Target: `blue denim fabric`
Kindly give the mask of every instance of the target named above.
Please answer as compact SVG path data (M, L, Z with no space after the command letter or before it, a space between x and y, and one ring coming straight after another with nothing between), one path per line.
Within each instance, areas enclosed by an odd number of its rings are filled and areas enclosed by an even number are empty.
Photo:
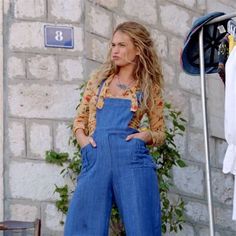
M71 200L65 226L64 236L108 236L108 231L112 202L115 201L123 220L125 227L126 235L131 236L161 236L161 218L160 201L157 176L156 175L156 166L151 157L144 141L135 137L129 141L124 140L128 135L139 131L128 127L128 125L133 115L133 111L130 111L131 101L127 99L113 98L105 98L103 109L97 109L96 118L96 129L92 135L97 145L95 149L90 143L81 149L82 161L82 169L78 179L77 186Z

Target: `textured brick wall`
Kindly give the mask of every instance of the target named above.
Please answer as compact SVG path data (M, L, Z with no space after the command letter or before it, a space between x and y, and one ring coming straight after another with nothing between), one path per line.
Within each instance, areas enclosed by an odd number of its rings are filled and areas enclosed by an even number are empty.
M207 12L216 11L233 12L236 8L235 0L148 0L144 1L140 0L34 0L5 0L4 30L5 80L5 115L6 121L5 134L5 172L4 176L5 184L5 217L10 218L28 220L37 216L43 219L43 235L62 235L63 228L59 223L61 216L53 205L57 196L53 195L54 183L59 185L64 182L58 175L60 168L44 163L44 151L52 148L61 151L73 151L67 144L70 132L66 126L70 123L75 114L75 108L79 99L78 87L82 80L86 80L91 71L105 60L108 43L113 29L118 23L128 20L136 20L146 25L152 34L162 61L166 84L165 96L166 100L171 101L175 107L183 112L183 116L188 120L187 130L184 136L176 140L184 159L189 165L183 169L173 168L173 181L175 185L171 194L173 198L180 194L186 202L186 213L187 221L184 225L184 230L177 236L208 236L208 215L205 179L205 165L200 90L200 78L187 75L179 67L179 54L185 36L188 32L194 19ZM231 220L233 187L233 176L222 174L222 164L226 145L223 134L223 103L224 93L222 84L217 75L207 77L208 87L208 103L210 114L210 144L213 185L214 208L217 236L229 236L236 235L236 224ZM53 49L44 47L43 26L46 24L56 24L74 27L75 49Z

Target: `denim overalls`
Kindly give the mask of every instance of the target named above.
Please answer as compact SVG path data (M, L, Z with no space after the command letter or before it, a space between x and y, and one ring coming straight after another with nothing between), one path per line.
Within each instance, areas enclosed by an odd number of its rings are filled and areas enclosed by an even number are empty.
M127 236L161 236L161 216L160 201L157 177L155 171L156 167L143 140L136 138L126 141L125 138L130 134L139 132L138 130L127 127L134 113L130 111L131 103L130 99L114 98L105 98L102 109L97 108L96 115L96 128L92 136L97 144L97 147L88 144L81 149L82 161L82 168L75 191L71 200L65 226L64 236L108 236L108 231L112 202L115 201L124 224ZM98 96L99 96L103 82L99 89Z

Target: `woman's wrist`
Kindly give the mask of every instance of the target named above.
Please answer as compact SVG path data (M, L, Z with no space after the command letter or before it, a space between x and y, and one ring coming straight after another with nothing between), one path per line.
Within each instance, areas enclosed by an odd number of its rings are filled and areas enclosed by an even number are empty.
M86 137L87 139L87 137L84 132L84 130L79 128L79 129L76 130L75 135L76 139L78 143L81 143L81 140L84 140Z
M144 131L146 132L148 136L148 140L147 144L150 145L154 144L153 143L153 139L152 132L150 130L146 130L148 131Z

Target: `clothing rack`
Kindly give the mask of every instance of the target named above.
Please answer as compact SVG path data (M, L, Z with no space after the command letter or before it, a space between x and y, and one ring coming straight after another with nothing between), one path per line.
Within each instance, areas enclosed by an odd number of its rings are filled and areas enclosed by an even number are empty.
M214 236L215 235L214 226L214 219L212 203L212 198L211 179L209 151L209 137L207 121L207 116L206 95L205 73L204 51L203 38L204 38L203 31L204 26L203 26L200 31L199 36L199 52L200 66L201 88L201 96L203 115L204 140L205 151L206 165L205 163L206 172L207 192L208 206L209 218L210 236ZM206 25L219 22L236 17L236 12L232 13L217 17L207 23Z

